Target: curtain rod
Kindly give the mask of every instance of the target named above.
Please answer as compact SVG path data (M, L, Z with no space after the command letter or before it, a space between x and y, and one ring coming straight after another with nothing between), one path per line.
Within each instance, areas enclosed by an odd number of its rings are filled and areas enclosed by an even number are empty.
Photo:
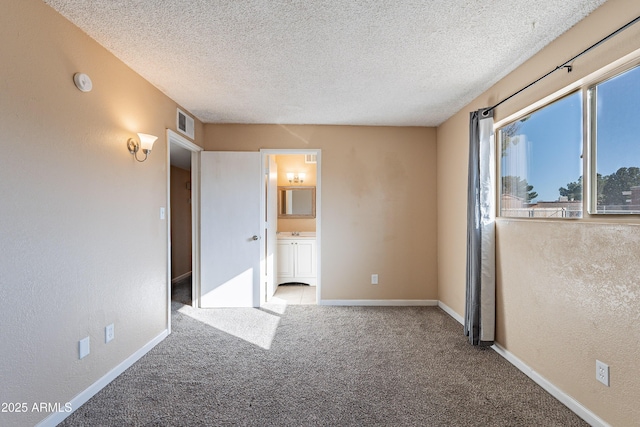
M572 67L571 63L576 59L618 34L639 21L640 21L640 15L633 20L618 29L600 40L565 62L529 84L509 96L491 107L490 107L483 111L483 116L487 116L490 112L503 103L547 77L553 73L561 69L567 68L568 72L572 72Z

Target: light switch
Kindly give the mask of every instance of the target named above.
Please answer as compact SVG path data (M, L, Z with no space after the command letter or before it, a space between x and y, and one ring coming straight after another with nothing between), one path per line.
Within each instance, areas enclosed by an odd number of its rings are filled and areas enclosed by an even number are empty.
M87 337L79 341L79 359L82 359L88 355L89 355L90 351L90 337Z
M160 207L160 219L163 220L165 219L165 207Z

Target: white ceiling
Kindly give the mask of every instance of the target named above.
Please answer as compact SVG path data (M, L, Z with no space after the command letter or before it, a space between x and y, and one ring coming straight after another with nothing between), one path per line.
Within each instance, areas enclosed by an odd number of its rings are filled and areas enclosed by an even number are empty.
M440 124L601 4L606 0L328 0L324 1L262 0L44 0L154 85L205 123L337 124L411 126L434 126Z

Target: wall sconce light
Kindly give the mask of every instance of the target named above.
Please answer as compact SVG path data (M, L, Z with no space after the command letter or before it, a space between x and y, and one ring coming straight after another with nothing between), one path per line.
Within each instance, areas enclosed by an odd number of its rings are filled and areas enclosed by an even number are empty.
M144 162L147 158L149 153L152 149L154 143L157 139L157 137L153 135L148 134L138 133L138 135L140 142L136 141L135 139L131 138L127 141L127 146L129 151L135 158L139 162ZM145 158L141 160L137 158L137 153L140 149L141 147L144 154L145 154Z
M290 183L296 183L294 184L303 183L306 176L306 174L304 173L292 173L290 172L286 174L288 179Z

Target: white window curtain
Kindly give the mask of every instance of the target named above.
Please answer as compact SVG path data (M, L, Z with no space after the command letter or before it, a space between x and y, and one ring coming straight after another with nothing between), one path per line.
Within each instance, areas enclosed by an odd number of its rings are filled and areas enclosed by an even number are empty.
M470 133L467 220L467 259L466 282L465 333L472 345L488 346L494 344L495 326L495 157L495 143L493 127L493 110L482 109L470 113Z

